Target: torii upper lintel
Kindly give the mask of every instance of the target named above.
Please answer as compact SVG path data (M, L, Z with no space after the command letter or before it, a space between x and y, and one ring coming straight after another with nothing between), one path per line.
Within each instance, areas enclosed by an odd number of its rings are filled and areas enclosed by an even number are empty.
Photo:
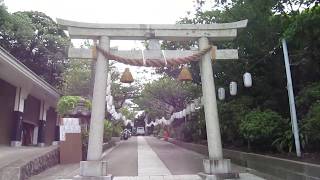
M61 19L57 19L57 23L67 30L68 30L70 37L76 39L98 39L102 36L106 36L113 40L144 40L152 38L153 39L167 40L178 41L197 40L202 37L206 37L210 40L215 41L226 41L234 39L237 35L237 30L239 29L246 28L248 20L243 20L235 22L229 23L201 24L109 24L89 23L79 22Z

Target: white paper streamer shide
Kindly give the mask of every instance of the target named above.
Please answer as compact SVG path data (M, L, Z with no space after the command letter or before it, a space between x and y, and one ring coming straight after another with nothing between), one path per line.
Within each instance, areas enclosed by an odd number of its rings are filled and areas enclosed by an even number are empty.
M172 113L173 114L169 117L171 118L166 119L163 117L160 119L155 119L155 121L151 121L151 122L146 124L146 127L156 126L160 124L169 125L173 122L174 122L175 119L179 119L184 118L188 115L189 115L197 110L202 106L203 106L203 103L201 102L203 99L199 97L200 98L195 99L190 103L182 110L181 111Z
M107 83L106 94L107 110L111 115L114 120L122 120L124 123L126 125L131 124L129 125L133 126L133 124L132 120L127 119L123 114L117 112L115 108L114 102L114 98L111 93L111 86L112 82L111 78L111 74L110 73L108 74Z

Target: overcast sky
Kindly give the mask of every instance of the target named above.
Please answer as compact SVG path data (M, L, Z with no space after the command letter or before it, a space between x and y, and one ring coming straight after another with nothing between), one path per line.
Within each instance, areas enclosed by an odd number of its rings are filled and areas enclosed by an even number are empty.
M194 0L91 0L87 1L83 0L6 0L4 1L10 12L28 10L41 11L53 18L62 18L79 21L105 23L124 23L153 24L171 24L176 22L181 17L185 16L187 11L193 10Z
M181 18L186 16L188 11L194 11L194 0L88 0L90 1L84 0L4 0L4 2L7 7L9 12L24 11L39 11L44 13L54 19L59 18L77 21L97 23L110 23L133 24L173 24ZM110 46L118 46L120 50L136 48L143 48L139 41L125 41L127 42L112 41ZM125 66L119 66L121 72ZM147 77L141 77L147 79L150 75L145 76ZM132 75L137 75L135 71Z

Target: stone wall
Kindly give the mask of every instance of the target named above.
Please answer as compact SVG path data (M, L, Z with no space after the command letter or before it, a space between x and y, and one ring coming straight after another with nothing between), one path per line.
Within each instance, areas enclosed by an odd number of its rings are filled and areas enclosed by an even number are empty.
M230 159L234 163L255 170L260 175L266 176L268 180L277 180L281 179L288 180L320 180L320 165L302 162L290 160L268 156L257 154L224 149L223 151L224 157ZM189 143L182 142L174 139L169 139L169 142L190 150L206 155L208 155L208 151L207 146L197 144Z
M34 175L38 174L43 171L59 163L59 149L58 147L37 157L33 159L29 160L20 160L11 164L8 166L0 170L0 180L25 180Z

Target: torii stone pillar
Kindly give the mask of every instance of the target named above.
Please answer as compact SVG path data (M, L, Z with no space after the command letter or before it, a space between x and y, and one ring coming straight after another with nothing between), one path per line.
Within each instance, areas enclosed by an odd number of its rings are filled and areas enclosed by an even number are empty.
M98 53L96 64L95 79L94 84L92 104L92 110L90 123L89 140L87 157L87 161L80 161L80 176L75 179L88 179L88 177L96 177L99 179L111 180L112 176L107 174L107 161L101 161L102 156L103 136L104 127L105 109L105 101L107 80L108 60L100 53ZM109 52L110 44L110 39L106 36L101 36L99 42L99 46L105 50Z
M222 147L217 106L214 78L212 67L211 57L208 51L202 58L200 62L201 78L202 84L203 100L205 116L207 136L209 159L203 159L204 173L198 174L204 178L202 179L211 180L227 177L230 178L237 178L239 175L236 173L231 173L231 164L230 159L223 159ZM203 37L199 39L199 48L200 50L204 49L209 46L209 41L207 37Z

